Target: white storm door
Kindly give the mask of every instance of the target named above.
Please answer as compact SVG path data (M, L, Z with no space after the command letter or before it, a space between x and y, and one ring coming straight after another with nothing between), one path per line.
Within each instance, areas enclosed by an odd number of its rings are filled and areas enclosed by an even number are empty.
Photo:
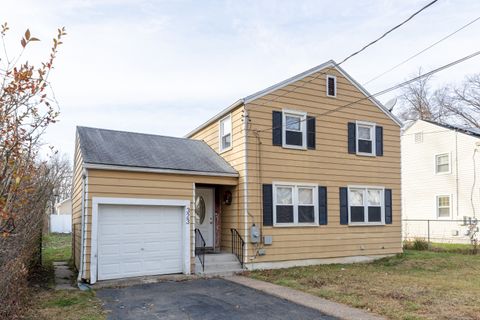
M214 241L214 188L195 188L195 208L196 226L200 231L206 243L206 247L213 247Z

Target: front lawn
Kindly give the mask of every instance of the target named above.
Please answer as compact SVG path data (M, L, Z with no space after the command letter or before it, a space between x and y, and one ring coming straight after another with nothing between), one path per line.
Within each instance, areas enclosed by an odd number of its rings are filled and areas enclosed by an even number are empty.
M480 256L443 252L435 252L406 250L404 254L366 264L348 264L322 265L274 270L255 271L248 273L250 277L297 289L308 293L367 310L380 314L392 319L480 319Z
M102 309L100 300L95 297L95 293L92 291L83 292L79 290L54 290L54 285L53 262L58 261L62 261L71 262L71 235L59 234L50 234L43 237L42 259L43 267L37 276L32 282L31 303L24 319L32 319L52 320L56 319L75 320L103 320L106 318L105 313Z

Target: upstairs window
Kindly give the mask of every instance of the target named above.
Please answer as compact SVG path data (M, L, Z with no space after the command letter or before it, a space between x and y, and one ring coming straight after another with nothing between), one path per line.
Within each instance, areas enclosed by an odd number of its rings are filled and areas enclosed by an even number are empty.
M349 218L349 224L375 224L384 223L385 219L384 217L385 213L384 206L384 188L378 188L350 187L348 190Z
M289 148L306 149L306 142L307 138L306 131L307 126L306 122L307 114L303 112L291 111L283 111L283 124L282 135L283 147Z
M435 173L438 174L447 174L451 172L450 169L450 155L449 153L445 153L443 154L439 154L435 156Z
M437 217L440 218L449 218L450 216L451 205L450 204L450 196L448 195L440 195L442 196L437 196Z
M337 85L336 77L331 75L327 75L326 80L326 90L327 96L332 97L336 97Z
M232 148L232 130L231 119L231 115L229 115L221 120L220 119L219 128L219 148L220 152L226 151Z
M375 155L375 124L363 122L357 122L356 129L356 146L357 154L370 155Z

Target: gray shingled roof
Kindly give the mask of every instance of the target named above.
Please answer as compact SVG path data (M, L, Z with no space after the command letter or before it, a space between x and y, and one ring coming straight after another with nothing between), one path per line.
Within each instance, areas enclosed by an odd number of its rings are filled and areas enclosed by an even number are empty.
M77 131L81 150L84 162L89 164L110 165L141 168L188 171L205 172L215 174L238 174L235 170L219 155L203 141L184 138L180 138L103 129L83 127L77 127Z

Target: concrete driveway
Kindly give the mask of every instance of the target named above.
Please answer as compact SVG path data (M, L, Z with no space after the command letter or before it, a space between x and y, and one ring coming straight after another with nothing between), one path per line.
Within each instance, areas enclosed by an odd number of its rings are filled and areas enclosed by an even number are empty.
M317 311L223 279L201 279L178 282L167 282L151 284L145 284L122 288L109 288L97 290L97 295L104 303L104 307L110 311L108 319L124 320L129 319L141 320L146 319L230 319L234 320L241 319L287 319L296 320L319 319L330 320L337 319L326 315Z

